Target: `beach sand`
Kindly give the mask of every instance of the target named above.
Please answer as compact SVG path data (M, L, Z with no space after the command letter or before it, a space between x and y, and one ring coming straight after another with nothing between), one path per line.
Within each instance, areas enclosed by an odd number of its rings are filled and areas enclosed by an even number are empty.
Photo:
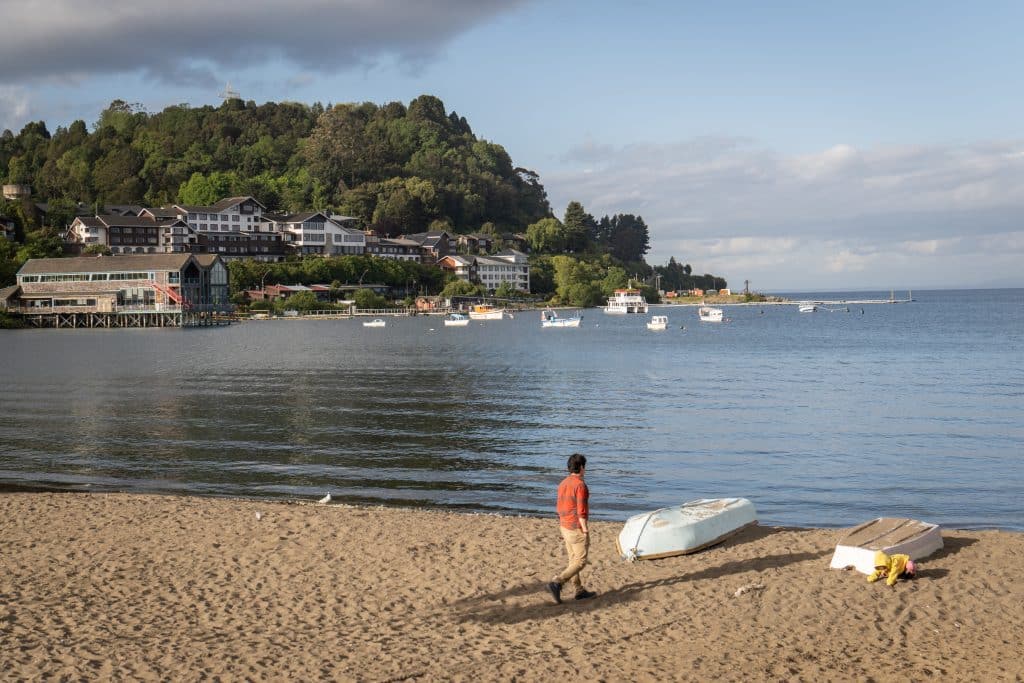
M539 681L566 679L621 681L668 680L1006 681L1024 678L1024 534L992 531L944 531L945 549L922 562L918 579L889 588L854 572L827 569L840 530L753 527L717 547L689 556L629 564L618 558L614 541L621 524L595 522L586 585L600 593L596 599L555 605L543 584L565 565L565 555L556 520L443 512L186 497L109 494L9 493L0 495L0 670L6 680L177 680L216 679Z

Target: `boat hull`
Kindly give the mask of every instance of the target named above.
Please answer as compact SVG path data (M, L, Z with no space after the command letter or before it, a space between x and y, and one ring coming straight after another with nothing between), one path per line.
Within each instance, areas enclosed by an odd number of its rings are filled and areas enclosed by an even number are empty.
M507 314L502 310L497 311L479 312L471 312L468 314L470 319L475 320L501 320L505 318Z
M449 327L461 327L468 326L469 322L470 322L468 318L464 319L454 319L456 320L448 319L444 320L444 326Z
M852 568L863 574L871 574L874 570L874 555L878 550L889 554L905 554L915 561L927 557L943 547L941 530L938 525L905 518L877 518L849 530L836 546L830 565L831 569L847 569Z
M634 516L627 520L616 541L619 553L624 559L639 560L657 559L696 552L719 543L747 527L757 524L756 511L752 502L744 498L697 499L684 504Z
M579 327L581 320L580 318L568 318L564 319L546 320L542 321L542 327L546 328L551 327L560 328Z

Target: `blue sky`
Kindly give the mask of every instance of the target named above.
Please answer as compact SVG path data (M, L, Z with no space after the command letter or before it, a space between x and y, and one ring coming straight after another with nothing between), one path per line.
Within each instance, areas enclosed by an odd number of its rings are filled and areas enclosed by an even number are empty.
M574 199L596 216L622 212L642 215L651 230L650 264L676 260L763 291L948 287L1024 286L1024 91L1019 87L1024 3L612 2L480 0L225 0L221 2L139 0L112 6L105 0L6 0L5 14L17 30L0 45L0 128L20 129L28 120L44 119L52 129L80 118L91 124L113 98L139 103L152 112L174 103L215 104L227 81L248 101L405 102L428 92L468 119L477 135L504 145L515 163L539 172L557 216Z

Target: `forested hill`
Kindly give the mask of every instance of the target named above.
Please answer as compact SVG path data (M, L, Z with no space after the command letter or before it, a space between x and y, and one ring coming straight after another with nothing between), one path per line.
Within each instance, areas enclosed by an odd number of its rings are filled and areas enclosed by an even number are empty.
M374 227L384 234L443 228L455 232L474 232L491 222L495 231L520 231L551 212L545 192L535 172L516 167L501 145L476 138L465 118L449 112L438 98L424 94L409 103L316 105L228 101L216 108L178 105L153 114L119 100L103 112L91 131L81 119L50 134L44 122L28 123L18 135L5 130L0 138L0 181L31 185L35 198L63 203L165 205L173 202L206 205L228 196L254 195L271 210L331 209L360 219L364 227Z

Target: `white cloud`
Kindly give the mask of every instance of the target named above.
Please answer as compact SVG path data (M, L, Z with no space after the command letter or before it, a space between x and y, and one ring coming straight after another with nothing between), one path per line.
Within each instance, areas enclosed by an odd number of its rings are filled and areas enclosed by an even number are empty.
M14 27L0 42L0 82L31 82L74 75L143 72L167 83L209 85L218 67L252 66L281 58L304 69L324 73L366 64L387 56L414 68L435 56L450 39L524 2L520 0L416 0L289 0L223 0L213 3L203 0L138 0L111 4L106 0L7 0L4 5L5 26Z
M702 272L712 272L732 279L760 281L764 287L791 288L839 287L926 283L978 283L988 279L1024 283L1019 264L1005 256L1024 249L1020 230L1024 223L1024 144L1020 141L990 141L958 146L883 146L864 150L840 143L813 155L788 156L744 139L705 138L673 144L636 144L614 149L591 141L584 149L570 150L565 159L587 161L588 172L566 171L542 174L556 214L569 200L578 200L595 216L627 212L643 216L651 231L650 263L665 263L671 255Z
M20 122L24 121L29 117L32 108L31 99L27 92L22 87L0 85L0 130L9 129L14 130Z

